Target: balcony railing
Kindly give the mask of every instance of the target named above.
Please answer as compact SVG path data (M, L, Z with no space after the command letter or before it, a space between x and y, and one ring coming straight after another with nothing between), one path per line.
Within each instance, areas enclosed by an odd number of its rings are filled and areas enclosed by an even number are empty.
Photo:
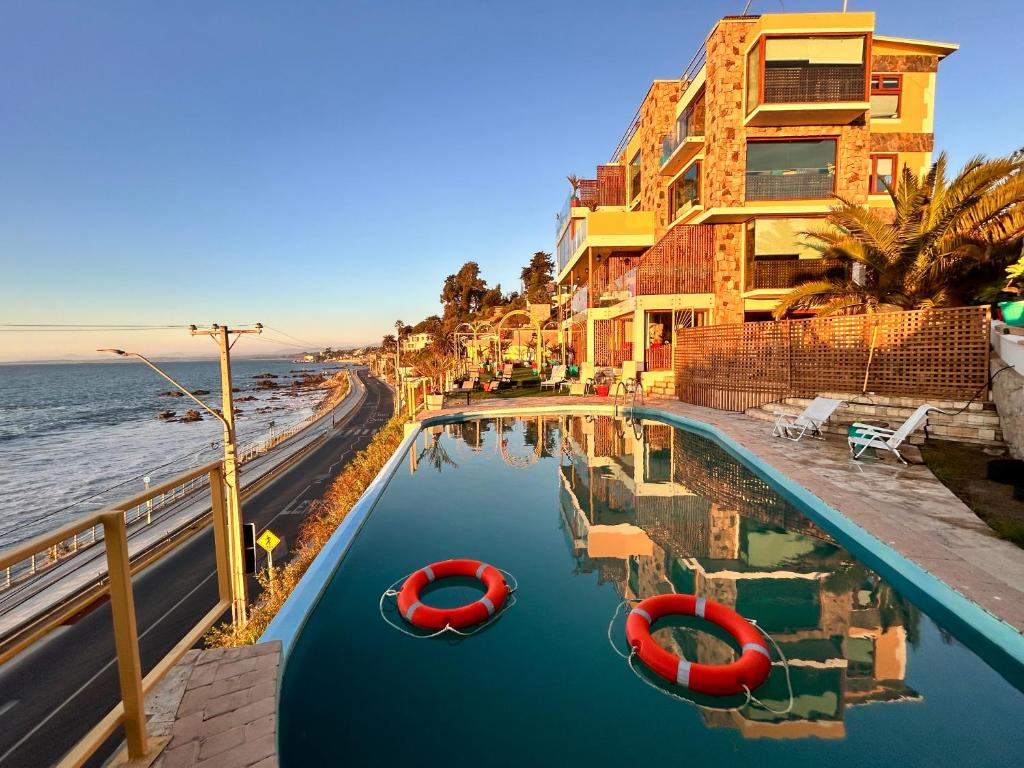
M691 137L703 137L705 130L705 108L703 95L695 103L680 115L672 129L664 138L662 142L662 152L660 160L660 165L664 166L682 143Z
M570 302L570 310L572 315L583 312L589 307L589 291L587 286L583 286L576 289L573 293Z
M747 290L772 289L788 289L807 281L835 276L840 278L846 269L842 262L832 259L806 259L788 258L755 260L748 265L747 276Z
M745 198L749 201L824 199L834 196L835 178L835 167L823 168L795 169L788 171L747 173Z
M565 268L576 251L586 238L587 218L578 218L572 220L559 241L557 247L557 261L559 273Z
M613 255L595 267L593 278L591 284L594 289L593 307L611 306L636 295L636 282L639 258L635 255Z
M571 207L585 207L593 209L602 206L622 206L626 205L625 168L618 165L603 165L597 167L597 179L581 179L575 196L569 195L556 217L556 236L560 233L571 215Z
M861 102L866 100L866 72L863 64L828 64L822 65L788 66L768 66L764 74L764 94L763 103L773 104L828 103L833 102Z
M644 254L638 266L636 289L638 295L713 293L714 229L709 225L682 225L672 229Z

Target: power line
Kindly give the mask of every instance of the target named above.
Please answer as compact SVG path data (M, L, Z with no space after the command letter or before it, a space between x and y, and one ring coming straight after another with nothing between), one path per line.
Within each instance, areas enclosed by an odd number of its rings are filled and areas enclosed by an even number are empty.
M264 327L267 329L299 342L304 345L315 347L320 346L318 345L303 339L294 336L278 329L267 326Z

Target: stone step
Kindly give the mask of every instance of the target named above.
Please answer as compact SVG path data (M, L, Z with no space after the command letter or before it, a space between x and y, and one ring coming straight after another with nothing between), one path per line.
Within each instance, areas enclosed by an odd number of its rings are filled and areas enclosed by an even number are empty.
M995 410L995 405L992 401L983 399L975 400L968 405L968 400L944 400L936 398L920 399L922 398L889 396L871 394L826 392L821 392L821 396L848 401L870 401L876 405L882 406L905 407L913 409L926 402L934 406L948 410L959 410L965 408L970 411ZM790 400L808 403L813 398L786 398Z

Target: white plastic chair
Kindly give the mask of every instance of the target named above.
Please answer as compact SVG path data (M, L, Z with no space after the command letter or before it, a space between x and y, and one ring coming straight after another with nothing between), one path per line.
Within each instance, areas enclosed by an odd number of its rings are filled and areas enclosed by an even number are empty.
M543 389L549 387L554 388L561 385L566 379L566 365L554 365L551 370L551 373L549 379L541 381L541 388Z
M796 417L791 417L785 414L780 414L773 427L773 436L798 441L808 432L817 439L824 439L821 428L844 401L818 396Z
M934 411L949 415L953 413L930 405L925 404L918 407L910 417L896 430L889 429L856 422L852 426L860 431L860 435L848 435L848 444L854 459L859 459L868 448L876 448L890 451L904 464L908 463L902 456L899 449L909 436L921 426L926 424L929 412Z

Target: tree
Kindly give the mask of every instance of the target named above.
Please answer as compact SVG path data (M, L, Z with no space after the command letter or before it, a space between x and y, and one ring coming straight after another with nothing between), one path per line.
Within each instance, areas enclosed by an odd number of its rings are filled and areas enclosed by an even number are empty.
M946 178L946 154L941 154L927 173L919 177L905 166L889 192L896 211L892 222L878 212L844 200L831 211L828 229L803 233L824 258L836 259L846 268L842 277L810 280L791 289L774 312L778 318L793 310L820 309L821 314L846 314L960 305L968 302L975 289L1012 261L1024 236L1024 159L1010 157L991 160L973 157L951 181Z
M387 334L382 338L381 349L381 353L393 353L397 346L396 337L392 334Z
M459 321L467 319L480 308L482 298L486 290L486 283L480 276L479 266L476 262L470 261L464 264L456 274L448 276L445 280L440 298L442 304L444 308L444 321L454 320Z
M550 294L548 290L548 285L553 279L554 262L551 254L543 251L539 251L534 253L528 265L521 269L521 279L523 283L524 294L528 302L537 304L546 303L550 300Z
M428 333L436 335L442 329L442 321L440 317L436 315L431 315L413 326L411 333Z

